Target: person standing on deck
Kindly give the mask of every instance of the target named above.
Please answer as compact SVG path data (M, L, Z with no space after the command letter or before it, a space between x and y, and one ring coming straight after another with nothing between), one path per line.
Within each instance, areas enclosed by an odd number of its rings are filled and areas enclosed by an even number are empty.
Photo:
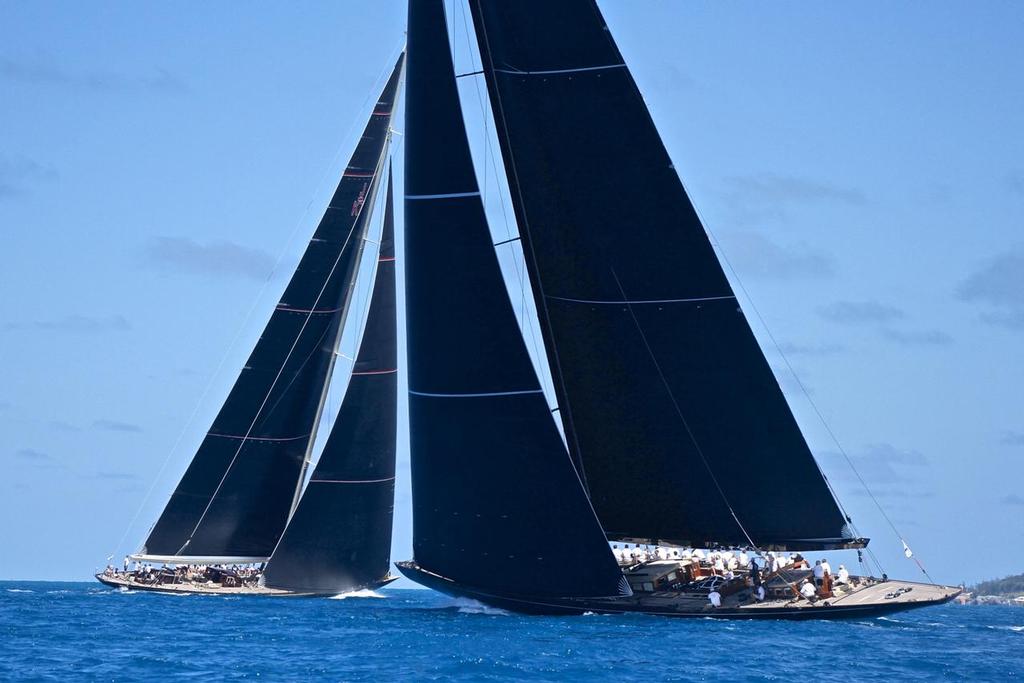
M813 568L814 585L819 588L823 585L824 579L825 571L823 566L821 560L817 560Z

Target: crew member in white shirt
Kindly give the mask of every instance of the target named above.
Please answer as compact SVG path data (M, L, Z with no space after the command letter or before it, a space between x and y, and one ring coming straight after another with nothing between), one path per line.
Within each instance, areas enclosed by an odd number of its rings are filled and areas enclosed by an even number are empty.
M810 581L805 579L800 589L800 594L809 600L817 596L817 592L814 586Z
M721 595L716 589L712 589L709 593L708 598L710 603L713 608L721 607Z

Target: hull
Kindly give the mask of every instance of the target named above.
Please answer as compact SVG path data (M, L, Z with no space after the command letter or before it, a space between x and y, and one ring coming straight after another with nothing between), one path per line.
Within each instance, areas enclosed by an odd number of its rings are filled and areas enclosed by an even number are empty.
M375 590L393 582L400 577L389 575L377 581L351 588L346 591L322 592L305 592L284 590L259 586L253 587L224 587L217 584L152 584L140 583L122 576L101 574L94 575L100 583L113 588L171 594L231 595L285 597L329 597L344 592L363 590Z
M813 604L806 601L777 601L729 605L727 600L720 608L711 608L705 596L688 594L654 593L618 598L556 598L500 595L458 584L452 580L427 571L412 562L400 562L395 564L408 579L453 597L468 598L508 611L537 615L623 614L636 613L681 618L805 620L810 619L848 619L869 618L907 610L943 604L952 600L962 592L960 588L901 581L879 582L853 591L838 598ZM900 591L895 597L885 597Z

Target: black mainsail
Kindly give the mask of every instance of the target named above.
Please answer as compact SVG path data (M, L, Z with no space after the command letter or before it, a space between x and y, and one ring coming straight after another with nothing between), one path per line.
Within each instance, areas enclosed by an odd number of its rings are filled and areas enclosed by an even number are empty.
M375 279L359 350L337 419L295 511L264 572L265 586L299 592L334 593L374 584L389 574L394 494L397 396L395 269L392 185L389 171L383 226L378 254Z
M458 99L442 0L418 0L409 3L405 165L405 246L406 318L409 379L409 420L414 512L413 547L418 566L464 585L484 586L506 594L562 596L612 596L629 591L610 551L553 420L525 346L500 273L475 176Z
M277 544L295 504L313 442L364 243L372 200L383 165L403 59L399 60L380 97L336 191L280 301L209 431L146 541L140 557L161 561L253 562L267 559Z
M705 547L720 544L798 549L857 546L864 542L853 539L725 276L699 218L682 185L634 81L594 0L470 1L486 81L568 445L608 537L661 540Z

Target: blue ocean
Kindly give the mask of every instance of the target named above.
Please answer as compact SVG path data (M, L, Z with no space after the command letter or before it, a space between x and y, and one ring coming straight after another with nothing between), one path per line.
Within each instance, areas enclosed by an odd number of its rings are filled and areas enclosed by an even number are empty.
M1024 608L944 606L862 621L836 622L729 622L706 620L674 620L645 616L524 617L421 590L390 589L328 599L180 596L120 592L89 583L0 582L0 680L89 680L122 681L156 679L388 681L403 680L594 681L658 680L806 681L821 680L1013 680L1024 678Z

